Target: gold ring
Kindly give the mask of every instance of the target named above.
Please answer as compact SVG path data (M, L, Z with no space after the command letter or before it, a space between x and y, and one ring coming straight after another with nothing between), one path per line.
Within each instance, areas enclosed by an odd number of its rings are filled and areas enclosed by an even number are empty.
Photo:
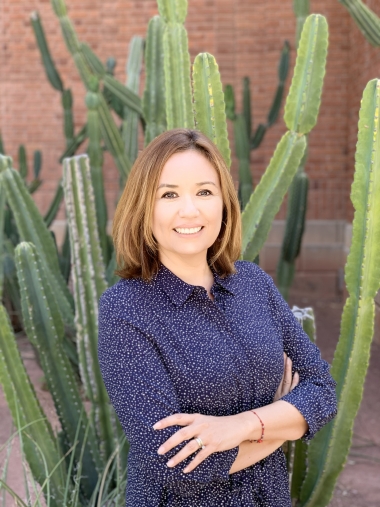
M197 438L193 438L197 441L199 448L200 449L204 449L205 447L200 437L195 437Z

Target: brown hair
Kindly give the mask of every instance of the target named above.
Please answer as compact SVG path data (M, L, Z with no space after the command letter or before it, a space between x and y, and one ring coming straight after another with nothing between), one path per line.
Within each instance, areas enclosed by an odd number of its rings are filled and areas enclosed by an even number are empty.
M153 140L139 155L132 168L116 209L113 221L112 234L116 255L116 260L119 267L114 273L123 278L136 278L140 277L147 281L158 271L159 266L158 245L153 235L151 227L156 193L159 180L164 165L173 154L188 150L196 150L203 154L216 170L219 176L221 186L223 203L223 219L219 237L209 249L207 255L208 263L223 277L236 272L233 263L239 258L241 249L241 220L239 203L230 173L222 156L217 147L201 132L188 129L175 129L164 132Z

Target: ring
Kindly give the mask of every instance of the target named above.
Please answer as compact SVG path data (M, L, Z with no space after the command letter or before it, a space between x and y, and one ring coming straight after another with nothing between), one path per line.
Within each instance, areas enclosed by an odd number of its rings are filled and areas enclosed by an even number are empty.
M204 449L205 447L200 437L195 437L197 438L194 438L198 444L199 448L200 449Z

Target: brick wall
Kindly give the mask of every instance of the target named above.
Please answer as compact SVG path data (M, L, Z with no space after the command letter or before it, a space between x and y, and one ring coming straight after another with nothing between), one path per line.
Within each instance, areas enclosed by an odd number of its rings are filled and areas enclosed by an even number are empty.
M75 105L75 126L78 131L85 120L84 91L73 62L63 42L59 25L48 0L4 0L0 4L0 126L7 152L17 161L17 150L20 143L26 144L30 161L34 149L43 150L43 184L34 195L38 206L42 213L46 212L62 172L57 160L64 147L62 108L60 104L60 94L52 89L45 76L29 20L30 10L38 10L43 21L51 51L65 85L73 90ZM310 136L310 151L307 168L310 179L310 192L308 219L352 219L352 209L349 199L349 192L353 171L353 159L357 129L357 117L362 91L367 81L379 74L380 49L372 48L365 40L342 5L336 0L314 0L311 5L312 11L321 13L327 17L330 29L330 43L326 78L318 124ZM285 38L291 43L291 70L295 60L295 21L291 1L223 0L189 0L189 11L186 24L192 61L201 50L214 54L220 66L223 82L235 85L240 108L241 78L246 75L250 76L252 91L252 110L255 125L265 120L276 88L278 58ZM102 60L114 55L118 62L116 72L118 79L125 80L125 63L130 39L134 35L144 36L149 18L157 13L156 2L152 0L67 0L70 16L81 39L89 43ZM278 122L269 132L260 148L252 154L252 170L256 183L267 166L276 144L286 129L281 116ZM106 155L104 172L109 214L112 218L118 188L116 167L110 157ZM378 1L368 0L368 4L380 14ZM284 205L277 217L284 218ZM58 218L64 218L64 210L60 209ZM236 160L232 170L236 179Z

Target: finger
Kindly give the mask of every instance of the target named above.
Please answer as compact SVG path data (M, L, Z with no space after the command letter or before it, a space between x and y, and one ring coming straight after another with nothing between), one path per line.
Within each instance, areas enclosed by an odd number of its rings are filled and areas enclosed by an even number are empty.
M177 431L167 440L160 446L158 450L157 449L158 454L164 454L170 450L186 440L192 439L197 431L194 427L186 427L181 429Z
M291 358L287 357L285 368L283 383L282 391L284 395L289 393L291 384L292 382L292 363Z
M194 418L197 414L178 413L167 417L158 421L153 425L153 429L163 429L169 426L176 425L185 426L190 424L193 422Z
M188 473L192 471L203 461L212 453L207 450L207 446L205 449L201 449L194 457L188 465L183 470L184 473Z
M295 372L293 378L292 383L290 389L291 390L293 390L295 386L296 387L299 383L299 376L298 372Z
M185 459L190 456L196 452L200 449L198 443L195 439L191 439L180 451L167 462L167 466L171 468L177 465Z

